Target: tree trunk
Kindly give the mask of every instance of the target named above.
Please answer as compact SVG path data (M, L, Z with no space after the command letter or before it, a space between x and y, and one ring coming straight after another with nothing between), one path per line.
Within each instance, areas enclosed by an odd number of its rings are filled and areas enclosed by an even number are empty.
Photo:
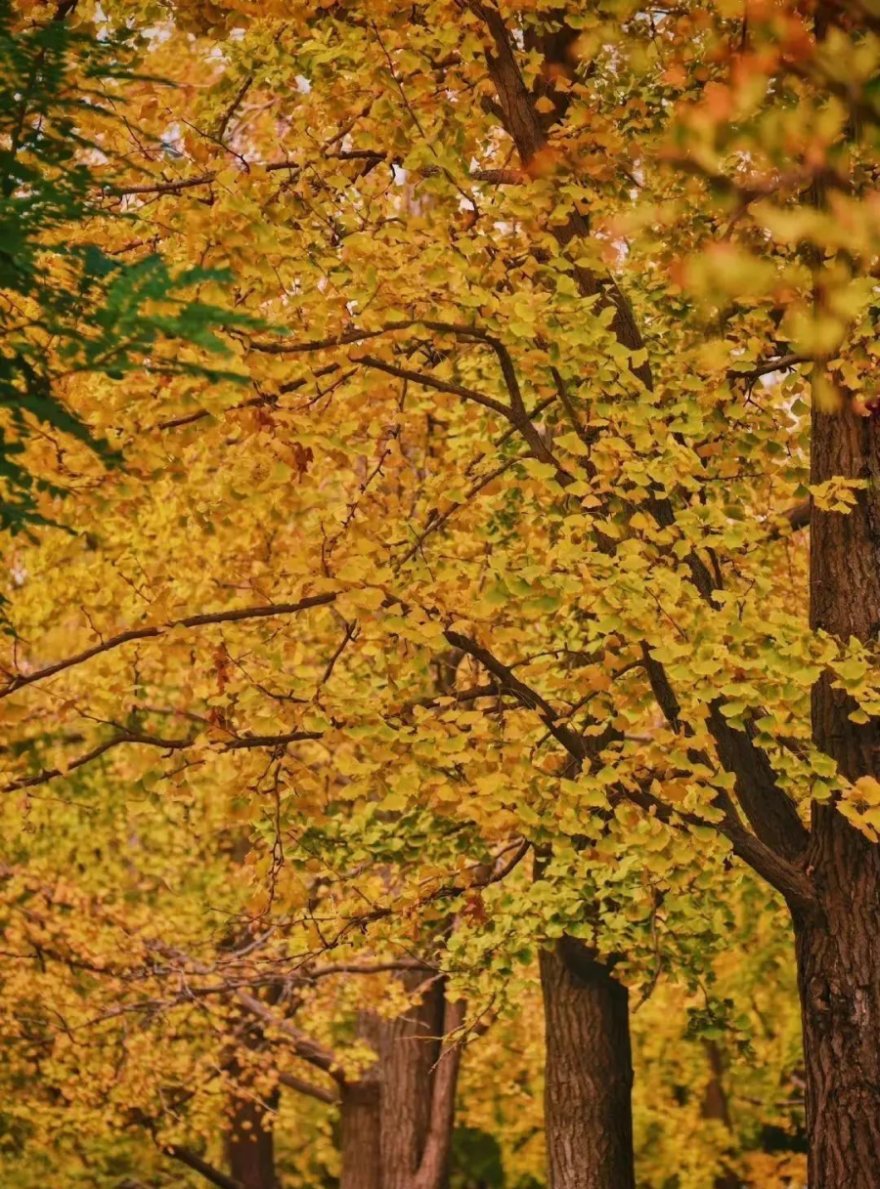
M732 1129L728 1098L724 1085L724 1058L720 1046L714 1041L706 1041L704 1045L709 1065L710 1076L705 1088L701 1112L702 1119L720 1122L729 1133ZM713 1189L738 1189L741 1184L740 1178L730 1169L726 1169L716 1175L713 1182Z
M401 1017L382 1021L380 1056L382 1067L382 1160L385 1177L383 1189L410 1189L419 1167L427 1138L431 1115L433 1080L432 1071L440 1052L439 1038L443 1028L443 991L441 982L435 982L429 991ZM407 991L414 991L425 977L421 972L413 972L403 976L402 980Z
M341 1104L342 1175L340 1189L442 1189L446 1183L458 1058L457 1052L440 1055L443 1032L461 1021L445 1000L442 981L437 980L402 1016L389 1019L365 1012L359 1022L359 1035L376 1051L377 1061L358 1082L344 1087ZM407 990L413 992L425 981L425 972L413 971L400 976Z
M880 1184L880 879L880 849L852 827L833 805L814 805L807 868L814 882L817 908L795 913L796 943L805 1050L807 1127L809 1136L809 1184L812 1189L874 1189ZM880 421L855 415L847 404L838 413L813 413L811 482L820 483L837 474L869 482L850 514L826 513L814 506L811 519L811 625L846 641L876 642L880 620ZM880 723L876 718L861 726L848 718L856 705L844 690L834 689L827 673L815 684L812 700L813 742L837 761L841 774L853 781L864 775L880 779Z
M586 946L574 939L564 938L551 950L541 951L540 966L546 1029L545 1122L551 1189L631 1189L635 1185L631 1108L632 1070L628 1010L628 992Z
M381 1162L381 1088L378 1072L374 1069L358 1082L343 1088L341 1100L341 1135L342 1169L339 1189L384 1189Z
M810 860L821 901L821 910L795 922L799 988L802 1009L806 1080L806 1110L809 1145L809 1189L875 1189L880 1183L880 933L880 850L855 832L833 807L819 807L814 815L815 840L811 846Z
M275 1177L273 1133L271 1127L265 1126L266 1118L275 1104L262 1105L257 1099L235 1095L231 1123L227 1143L227 1152L229 1168L232 1179L241 1185L241 1189L278 1189Z

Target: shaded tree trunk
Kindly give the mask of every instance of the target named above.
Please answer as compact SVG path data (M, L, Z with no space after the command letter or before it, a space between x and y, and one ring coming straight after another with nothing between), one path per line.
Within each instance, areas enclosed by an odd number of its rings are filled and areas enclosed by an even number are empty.
M340 1189L383 1189L381 1154L381 1128L382 1110L380 1074L378 1067L373 1067L357 1082L343 1087L340 1106L342 1167ZM360 1039L378 1048L376 1035L375 1018L363 1013L358 1020L357 1032Z
M633 1157L631 1094L633 1077L630 1042L627 991L581 942L565 937L552 949L541 952L540 965L546 1029L545 1123L551 1189L631 1189L635 1184Z
M271 1117L274 1112L275 1103L263 1104L255 1098L236 1095L233 1101L232 1117L227 1142L227 1157L231 1178L244 1189L278 1189L275 1175L274 1144Z
M807 1125L809 1136L810 1189L874 1189L880 1182L880 872L880 848L852 827L833 805L814 805L807 868L815 886L816 908L794 912L805 1052ZM853 637L876 645L880 623L880 421L855 415L847 405L836 413L814 412L811 477L818 484L835 475L867 480L867 489L859 492L856 506L849 514L829 513L813 507L811 521L811 625L846 641ZM844 690L834 688L827 673L815 685L812 698L813 742L836 761L843 775L854 781L863 776L880 777L880 721L856 724L849 717L856 705Z
M432 1110L433 1067L439 1056L443 1022L443 986L438 980L407 1013L395 1019L382 1021L379 1051L382 1070L382 1161L385 1178L383 1189L411 1189L425 1148ZM416 971L403 976L401 980L408 991L415 991L425 976Z
M358 1082L344 1088L341 1101L342 1189L444 1189L447 1179L458 1065L458 1050L442 1051L441 1038L461 1022L455 1006L446 1001L442 982L438 980L399 1017L388 1019L364 1012L359 1021L359 1035L376 1051L377 1061ZM424 972L413 971L400 976L407 990L414 993L425 980Z

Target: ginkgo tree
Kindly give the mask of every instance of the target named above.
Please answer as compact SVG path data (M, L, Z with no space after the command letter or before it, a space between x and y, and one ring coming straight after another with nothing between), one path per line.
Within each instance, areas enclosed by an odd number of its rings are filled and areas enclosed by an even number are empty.
M132 162L107 192L106 250L140 251L119 237L119 203L173 266L229 269L234 282L204 277L199 298L261 322L227 321L226 340L253 391L188 370L199 344L175 350L183 373L71 378L68 401L92 434L120 442L126 466L112 473L74 442L63 460L79 481L64 514L74 533L9 545L11 642L3 698L9 796L34 795L76 773L151 797L213 798L265 841L254 849L255 912L314 905L300 862L360 871L332 892L337 920L397 922L451 888L457 914L480 917L493 888L530 873L514 901L539 947L546 1025L546 1132L554 1189L633 1184L628 983L646 977L648 945L697 971L697 947L680 941L708 899L750 867L791 911L802 1011L811 1186L870 1186L876 1174L880 995L876 631L880 616L876 494L877 15L872 6L761 0L690 5L434 2L401 6L372 2L77 6L76 20L133 24L144 69L177 83L159 88L147 76L126 87L126 120L100 129L107 160ZM35 455L48 520L57 470L50 435ZM711 952L726 924L698 931Z

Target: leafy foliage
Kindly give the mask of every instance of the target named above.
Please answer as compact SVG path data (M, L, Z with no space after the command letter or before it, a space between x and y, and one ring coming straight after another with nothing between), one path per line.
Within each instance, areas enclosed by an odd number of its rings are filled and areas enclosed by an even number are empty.
M115 86L131 79L133 51L127 40L72 31L62 18L22 26L9 0L0 3L0 370L0 407L5 415L0 431L0 473L4 481L0 527L14 532L43 521L35 494L41 489L58 494L59 484L34 472L23 457L28 436L42 426L85 443L107 464L119 464L120 451L93 430L65 398L64 391L76 374L100 374L116 381L146 366L152 375L192 374L220 378L211 368L176 361L165 352L153 357L159 344L184 340L214 352L225 349L215 330L223 322L242 320L188 295L201 284L229 279L222 271L194 267L174 271L158 252L129 262L101 246L105 215L95 191L113 192L109 177L98 178L94 163L105 157L101 125L121 119Z
M3 12L7 189L2 224L8 528L34 531L4 540L10 624L0 695L5 836L2 1030L11 1050L1 1132L5 1184L117 1185L120 1178L199 1184L189 1153L219 1168L242 1096L263 1111L284 1188L336 1184L340 1170L339 1086L361 1085L379 1048L362 1027L414 1013L413 965L466 1007L453 1184L545 1185L539 952L564 937L578 939L629 988L636 1057L636 1140L641 1182L652 1189L705 1189L725 1176L779 1188L804 1181L804 1072L787 907L813 905L808 831L826 806L871 842L880 835L880 783L850 776L813 738L810 700L820 680L845 695L853 724L875 723L880 703L876 642L809 626L808 508L848 525L877 476L810 478L809 429L817 415L847 418L860 434L876 422L880 28L873 7L820 6L780 0L578 4L548 0L304 3L108 2L77 7L77 28ZM227 374L205 361L222 343L236 357Z

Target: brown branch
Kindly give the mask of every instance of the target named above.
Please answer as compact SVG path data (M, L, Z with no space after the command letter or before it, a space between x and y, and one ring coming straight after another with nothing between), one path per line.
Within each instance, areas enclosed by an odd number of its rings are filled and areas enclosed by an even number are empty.
M308 353L362 342L401 330L409 329L419 324L416 320L408 319L389 323L382 327L372 331L355 329L331 337L300 343L251 341L246 342L248 347L261 353L276 355Z
M276 405L281 395L285 395L299 390L309 382L307 377L281 385L278 392L260 395L221 410L223 413ZM202 409L160 422L148 428L154 431L176 429L192 424L200 420L214 415L212 411L207 409ZM340 370L339 364L331 364L316 370L313 374L313 378L317 379Z
M342 974L351 975L371 975L404 971L423 971L427 973L436 972L436 967L417 959L400 959L385 962L339 963L311 969L304 974L297 973L296 981L311 982L318 979Z
M467 6L487 26L493 45L486 55L489 73L495 85L503 125L516 147L524 171L527 175L548 148L547 132L536 110L518 64L515 44L501 14L493 5L469 0ZM569 257L570 267L584 297L598 296L598 308L611 307L614 311L611 328L617 340L631 351L641 350L644 344L629 303L611 276L601 276ZM589 226L586 219L575 210L564 225L550 228L564 252L574 241L589 239ZM649 388L653 385L650 368L646 362L631 370Z
M191 628L292 614L315 607L329 605L337 598L334 592L305 597L297 602L273 604L186 616L160 625L130 629L72 656L26 674L18 674L0 689L0 700L22 688L66 670L133 641L160 637L179 627Z
M709 720L723 766L735 775L738 798L761 843L790 859L800 853L808 836L794 805L778 783L767 758L748 733L735 731L721 715L716 704ZM468 8L482 20L491 36L492 48L487 53L488 70L495 84L504 125L515 144L525 170L548 146L546 130L539 117L517 62L517 49L502 16L494 6L474 0L468 0ZM619 343L633 351L644 345L627 300L615 284L578 265L573 265L574 274L583 296L599 294L601 303L615 307L612 329ZM695 585L705 600L711 601L716 584L702 559L693 550L686 560ZM587 221L575 212L566 225L553 231L562 248L589 235ZM651 512L662 526L674 525L675 514L669 497L657 495L651 499ZM800 359L786 356L759 364L755 376L795 365ZM653 382L648 366L632 369L650 388Z
M106 188L112 196L158 195L178 193L188 189L209 184L215 180L218 175L218 171L211 171L205 174L190 178L154 183L147 183L122 187Z
M168 179L125 186L105 186L101 188L109 197L174 195L186 190L210 185L217 180L220 171L215 169L188 178ZM523 170L499 168L474 169L468 176L468 180L489 185L519 185L529 180L527 174ZM398 164L402 159L378 150L351 150L323 156L322 161L362 161L375 164L386 162L390 165ZM240 174L241 178L260 172L270 173L284 171L300 173L304 167L286 159L263 162L247 162ZM429 166L415 172L420 177L445 176L455 185L454 180L448 171L437 166Z
M458 396L476 403L497 413L509 421L513 413L509 406L485 394L453 382L443 380L431 375L395 366L373 357L365 355L357 358L357 362L368 368L381 371L394 377L407 380L438 391Z
M473 171L469 176L474 181L497 185L520 185L529 181L528 175L523 170L514 168L488 168Z
M181 1145L173 1144L162 1149L164 1153L198 1173L210 1183L221 1189L245 1189L241 1182L227 1175L214 1167L190 1149Z
M0 791L9 793L40 786L85 766L114 748L124 745L151 746L167 752L184 751L196 745L198 736L180 739L154 736L143 733L125 731L115 736L74 760L64 768L45 769L31 776L19 779L3 787ZM268 748L276 751L292 743L316 740L322 737L322 732L295 731L284 734L257 736L252 735L223 740L216 749L221 752Z
M63 770L58 768L45 770L34 776L17 780L3 787L2 792L13 792L43 784L61 775L78 769L98 758L119 744L122 740L116 738L106 741L72 762Z
M297 1092L334 1106L339 1103L339 1094L330 1089L325 1088L288 1073L278 1073L278 1079L280 1084Z
M812 362L810 357L799 354L789 354L784 356L761 361L746 371L741 371L731 367L726 376L730 382L737 380L753 381L761 377L778 371L789 370L799 364Z
M597 752L608 741L606 736L588 740L561 722L553 706L539 693L519 679L509 667L505 665L488 650L467 636L452 630L448 630L443 634L449 644L474 658L498 680L502 688L513 694L524 707L537 711L548 730L574 759L580 761Z
M709 705L708 727L714 739L719 758L725 770L734 776L737 799L755 833L763 843L792 862L804 853L809 839L809 832L800 819L796 805L779 784L766 753L754 742L752 725L748 722L743 730L735 729L722 714L720 699L713 699Z
M239 989L235 996L236 1002L250 1013L256 1016L290 1042L294 1052L302 1059L329 1074L341 1086L345 1086L345 1078L336 1055L288 1021L280 1018L266 1005L256 998Z
M61 22L65 20L67 16L74 12L78 4L78 0L59 0L52 17L52 22Z
M469 341L483 342L496 354L510 398L510 406L478 391L432 375L397 366L368 355L358 356L354 362L399 378L473 401L497 413L508 421L513 429L520 433L535 458L556 467L558 480L564 487L572 478L562 469L533 423L525 406L512 358L506 346L495 336L479 327L424 319L411 319L392 322L376 330L351 330L331 338L296 344L252 342L250 346L259 352L274 354L293 354L356 344L399 331L419 326Z
M370 356L360 356L358 361L365 366L411 382L475 402L503 416L522 436L532 453L538 460L554 466L557 472L556 478L563 486L571 481L571 477L560 467L526 413L514 376L514 388L511 393L512 403L508 406L484 394L449 381L443 381L429 374L414 371L389 364Z
M230 122L253 84L255 75L248 75L245 79L229 105L220 118L212 137L218 144L223 145L224 138Z
M815 904L815 894L811 881L801 869L778 854L745 829L737 818L726 814L723 824L715 827L730 841L734 853L781 893L791 906L803 909ZM666 824L673 827L678 819L690 826L704 828L708 823L697 815L669 805L644 788L639 790L619 789L619 795L649 812L653 809L657 817Z
M796 805L779 785L766 754L754 743L749 728L738 730L730 725L721 712L721 702L716 698L709 705L708 727L714 739L722 767L734 776L737 799L754 831L754 836L746 830L729 795L716 792L716 802L725 814L724 831L743 858L748 853L762 864L755 869L766 876L767 853L785 861L787 865L794 864L804 851L809 835L799 816ZM655 698L669 725L678 733L686 736L694 734L692 729L681 721L681 709L664 666L651 655L648 644L642 643L642 657ZM709 757L698 751L694 759L712 768Z
M811 499L805 499L782 513L782 515L788 522L793 533L809 527L811 516ZM779 535L774 532L774 536Z
M406 564L418 553L427 537L437 531L458 511L469 503L471 499L492 482L506 472L522 459L515 457L507 461L474 483L466 494L463 500L455 502L443 513L430 520L416 540L410 547L400 560L400 565Z

